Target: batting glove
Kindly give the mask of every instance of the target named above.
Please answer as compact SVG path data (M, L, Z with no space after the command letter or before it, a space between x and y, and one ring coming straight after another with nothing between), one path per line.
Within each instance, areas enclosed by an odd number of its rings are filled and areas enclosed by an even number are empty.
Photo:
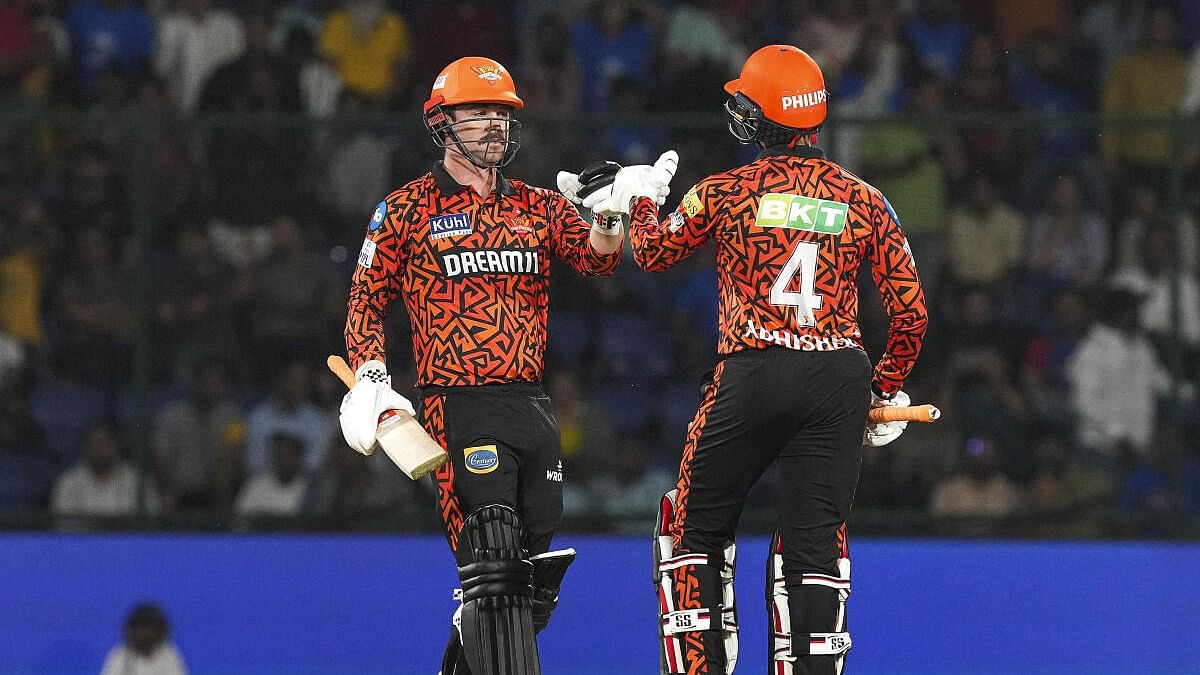
M653 165L638 165L621 168L616 174L613 180L610 191L600 190L583 196L583 206L596 213L605 214L629 214L631 202L636 198L648 198L654 200L656 204L662 206L670 192L669 184L677 171L678 163L678 155L673 149L663 153Z
M863 444L870 447L882 447L897 439L907 427L908 422L903 421L866 425ZM886 406L910 406L910 397L903 391L898 391L892 396L885 398L872 392L871 408Z
M402 410L414 416L415 411L410 401L391 388L391 379L383 362L373 360L360 365L355 374L356 383L344 397L340 407L339 421L345 440L350 447L365 455L372 455L376 445L376 433L380 415L389 410Z

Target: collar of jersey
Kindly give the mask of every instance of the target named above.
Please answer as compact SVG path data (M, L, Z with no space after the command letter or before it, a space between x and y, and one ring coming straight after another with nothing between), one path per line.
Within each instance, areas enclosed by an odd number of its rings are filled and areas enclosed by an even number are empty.
M450 175L444 166L444 162L440 160L435 163L432 173L440 192L447 196L456 194L468 188L461 184ZM505 196L511 196L515 194L515 189L498 169L497 173L499 192Z
M804 158L808 158L825 159L825 152L820 148L813 146L798 145L793 148L789 148L785 145L777 145L763 149L759 154L756 159L761 159L770 156L794 156Z

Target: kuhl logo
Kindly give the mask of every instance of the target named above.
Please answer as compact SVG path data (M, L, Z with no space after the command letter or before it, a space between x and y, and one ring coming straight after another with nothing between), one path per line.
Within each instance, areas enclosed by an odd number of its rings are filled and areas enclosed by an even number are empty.
M755 223L758 227L782 227L801 230L809 230L824 234L839 234L845 227L848 210L848 204L805 196L776 193L764 194L760 202Z
M439 239L468 234L472 231L471 219L468 213L454 213L433 217L429 219L431 239Z

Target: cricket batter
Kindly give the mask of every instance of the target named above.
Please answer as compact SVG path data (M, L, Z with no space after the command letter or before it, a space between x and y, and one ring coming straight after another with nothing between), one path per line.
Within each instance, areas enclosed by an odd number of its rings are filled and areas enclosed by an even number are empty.
M687 192L678 208L661 222L654 202L627 190L623 168L608 187L592 191L583 180L584 205L599 212L630 214L630 238L636 264L651 272L670 269L710 239L716 239L721 360L710 375L685 442L676 488L663 497L655 562L660 594L661 672L695 675L731 673L737 656L737 618L733 594L735 528L752 485L771 464L778 461L784 486L771 553L767 592L770 644L769 672L776 675L841 673L851 642L845 607L850 590L850 562L845 526L859 474L862 447L888 444L903 432L904 422L864 427L870 406L909 404L901 388L919 354L927 322L925 302L913 257L897 217L881 192L828 159L813 143L826 117L827 95L821 70L808 54L792 46L770 45L751 54L736 80L726 83L729 130L736 140L761 149L754 162L705 178ZM891 322L885 352L873 368L863 348L858 323L858 271L861 264L869 265Z

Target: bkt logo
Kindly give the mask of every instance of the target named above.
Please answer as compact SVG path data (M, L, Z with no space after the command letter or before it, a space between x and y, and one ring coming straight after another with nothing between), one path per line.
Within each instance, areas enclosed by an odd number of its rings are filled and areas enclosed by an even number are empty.
M804 196L776 193L763 195L759 205L755 224L760 227L784 227L826 234L838 234L844 230L848 211L848 204Z
M827 91L824 89L818 91L781 97L782 109L785 111L791 109L803 108L816 106L826 101L827 97Z

